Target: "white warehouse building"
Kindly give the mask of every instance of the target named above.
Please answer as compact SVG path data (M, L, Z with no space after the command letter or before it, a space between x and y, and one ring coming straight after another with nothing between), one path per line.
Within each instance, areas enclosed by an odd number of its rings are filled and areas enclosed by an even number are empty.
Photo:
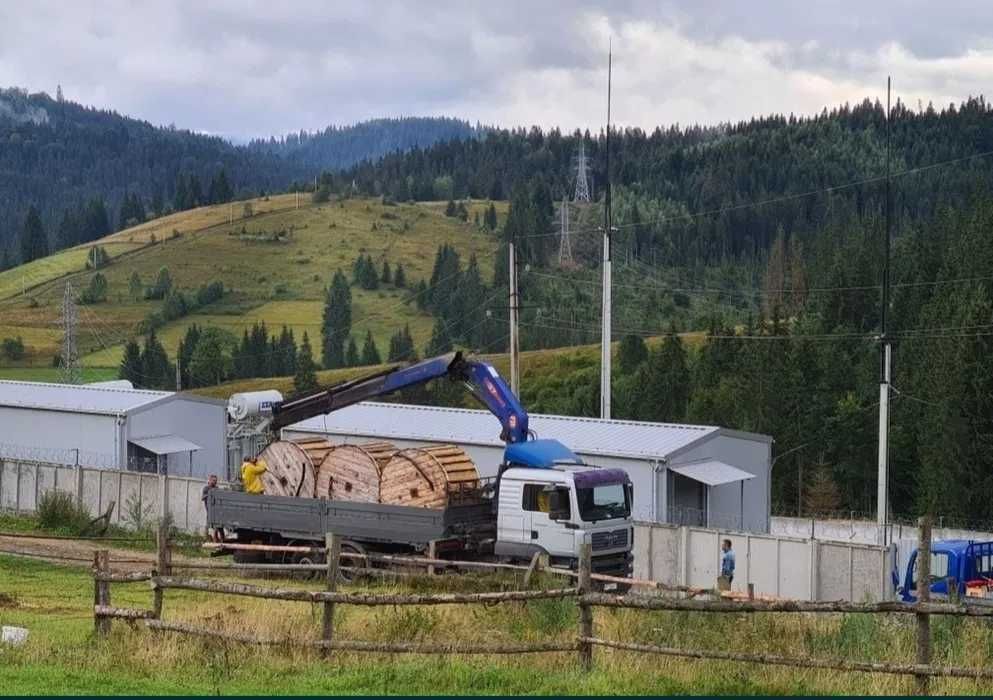
M189 394L134 389L126 382L80 385L0 380L0 459L21 460L202 477L212 473L224 474L226 458L226 403Z
M558 439L591 465L623 468L628 472L634 487L633 515L636 520L716 527L758 532L769 532L771 496L771 437L712 426L667 424L530 414L528 427L540 437ZM458 445L474 460L482 478L495 476L502 460L504 444L499 437L499 424L488 411L367 402L298 423L283 430L284 439L324 436L336 444L386 440L402 448L447 443Z

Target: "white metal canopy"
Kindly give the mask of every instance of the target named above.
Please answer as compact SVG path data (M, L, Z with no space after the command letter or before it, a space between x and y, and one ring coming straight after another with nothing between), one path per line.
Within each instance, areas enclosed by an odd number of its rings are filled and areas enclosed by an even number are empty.
M153 437L135 439L131 439L130 442L157 455L164 455L197 451L201 449L200 446L181 437L176 435L165 435Z
M672 465L668 468L673 472L709 486L715 486L753 479L755 475L723 462L715 460L710 460L680 465Z

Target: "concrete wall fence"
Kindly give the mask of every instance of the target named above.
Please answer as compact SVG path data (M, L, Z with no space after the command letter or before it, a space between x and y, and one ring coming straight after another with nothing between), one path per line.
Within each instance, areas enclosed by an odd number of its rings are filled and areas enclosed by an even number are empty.
M876 601L889 598L890 553L884 547L848 542L837 542L674 525L638 523L634 530L635 577L672 584L706 588L714 588L720 567L720 541L731 538L737 559L733 590L746 591L749 581L754 584L756 594L803 600L833 600ZM203 479L5 459L0 461L0 510L27 513L34 512L43 493L57 489L71 494L94 516L104 512L112 501L116 504L111 519L113 524L134 525L131 514L137 512L148 523L162 516L164 501L176 527L186 532L203 532L206 516L200 497Z
M746 593L748 583L753 583L756 595L766 595L789 599L819 601L880 601L892 598L889 577L891 554L887 548L872 545L793 538L663 524L640 523L635 527L634 546L635 577L691 587L713 588L720 571L720 540L731 539L736 557L736 568L732 589Z
M94 468L67 466L28 461L0 459L0 510L26 513L34 512L40 499L46 492L57 489L69 493L94 516L104 513L112 501L116 504L111 517L112 524L134 526L135 515L145 522L154 522L164 514L163 502L177 529L189 532L203 531L206 515L200 497L203 479Z

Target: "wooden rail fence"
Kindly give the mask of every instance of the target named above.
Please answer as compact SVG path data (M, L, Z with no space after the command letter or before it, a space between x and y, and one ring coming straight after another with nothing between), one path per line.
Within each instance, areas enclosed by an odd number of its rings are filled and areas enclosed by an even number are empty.
M961 602L933 602L929 600L930 522L923 518L920 524L921 544L919 552L918 601L912 604L893 602L872 603L744 600L701 600L690 597L623 595L594 591L590 544L582 548L574 587L475 593L396 594L337 591L341 559L345 558L338 535L328 534L325 548L317 548L329 554L324 565L265 565L265 570L299 571L319 569L325 573L324 590L281 589L236 582L173 576L167 538L160 536L157 568L150 572L112 573L106 550L94 555L94 620L97 634L109 635L111 619L120 619L159 632L169 632L256 645L280 645L311 648L326 656L335 651L429 654L506 654L574 652L582 669L594 668L594 649L600 647L627 652L696 659L707 659L819 669L915 676L917 693L928 694L931 677L993 680L993 667L973 668L931 664L930 615L993 618L993 608ZM916 619L916 654L914 663L872 662L712 650L686 649L597 638L593 610L598 607L644 610L671 610L718 614L841 613L914 615ZM577 634L571 641L489 644L473 644L457 641L434 643L389 642L339 639L334 630L334 612L337 605L378 606L415 606L497 604L573 598L577 607ZM164 593L172 589L318 604L323 606L320 640L274 639L162 620ZM111 604L110 585L150 581L154 599L150 610L118 608ZM205 568L237 570L256 566L232 567L213 565ZM410 558L390 557L394 562ZM429 559L447 565L452 562Z

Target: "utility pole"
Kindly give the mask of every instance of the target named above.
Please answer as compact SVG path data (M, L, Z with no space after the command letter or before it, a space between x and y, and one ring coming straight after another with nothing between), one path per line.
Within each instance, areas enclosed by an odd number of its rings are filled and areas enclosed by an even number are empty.
M77 384L81 381L76 342L76 335L78 318L71 284L66 282L62 306L62 322L63 336L62 351L60 361L60 372L62 383Z
M176 392L182 392L181 366L181 359L177 354L177 359L175 369L175 378Z
M611 270L611 200L610 175L610 114L612 51L608 49L608 77L606 147L606 178L603 239L602 319L601 360L601 385L600 390L601 418L610 420L611 414Z
M512 239L509 245L509 276L510 330L510 375L512 392L519 397L519 305L515 248L515 243Z
M877 500L877 520L880 544L886 544L886 527L888 516L888 443L891 370L891 345L887 332L887 322L890 288L890 264L892 223L891 202L891 114L890 100L891 80L888 76L887 83L886 135L885 223L885 235L881 314L881 356L878 461Z

